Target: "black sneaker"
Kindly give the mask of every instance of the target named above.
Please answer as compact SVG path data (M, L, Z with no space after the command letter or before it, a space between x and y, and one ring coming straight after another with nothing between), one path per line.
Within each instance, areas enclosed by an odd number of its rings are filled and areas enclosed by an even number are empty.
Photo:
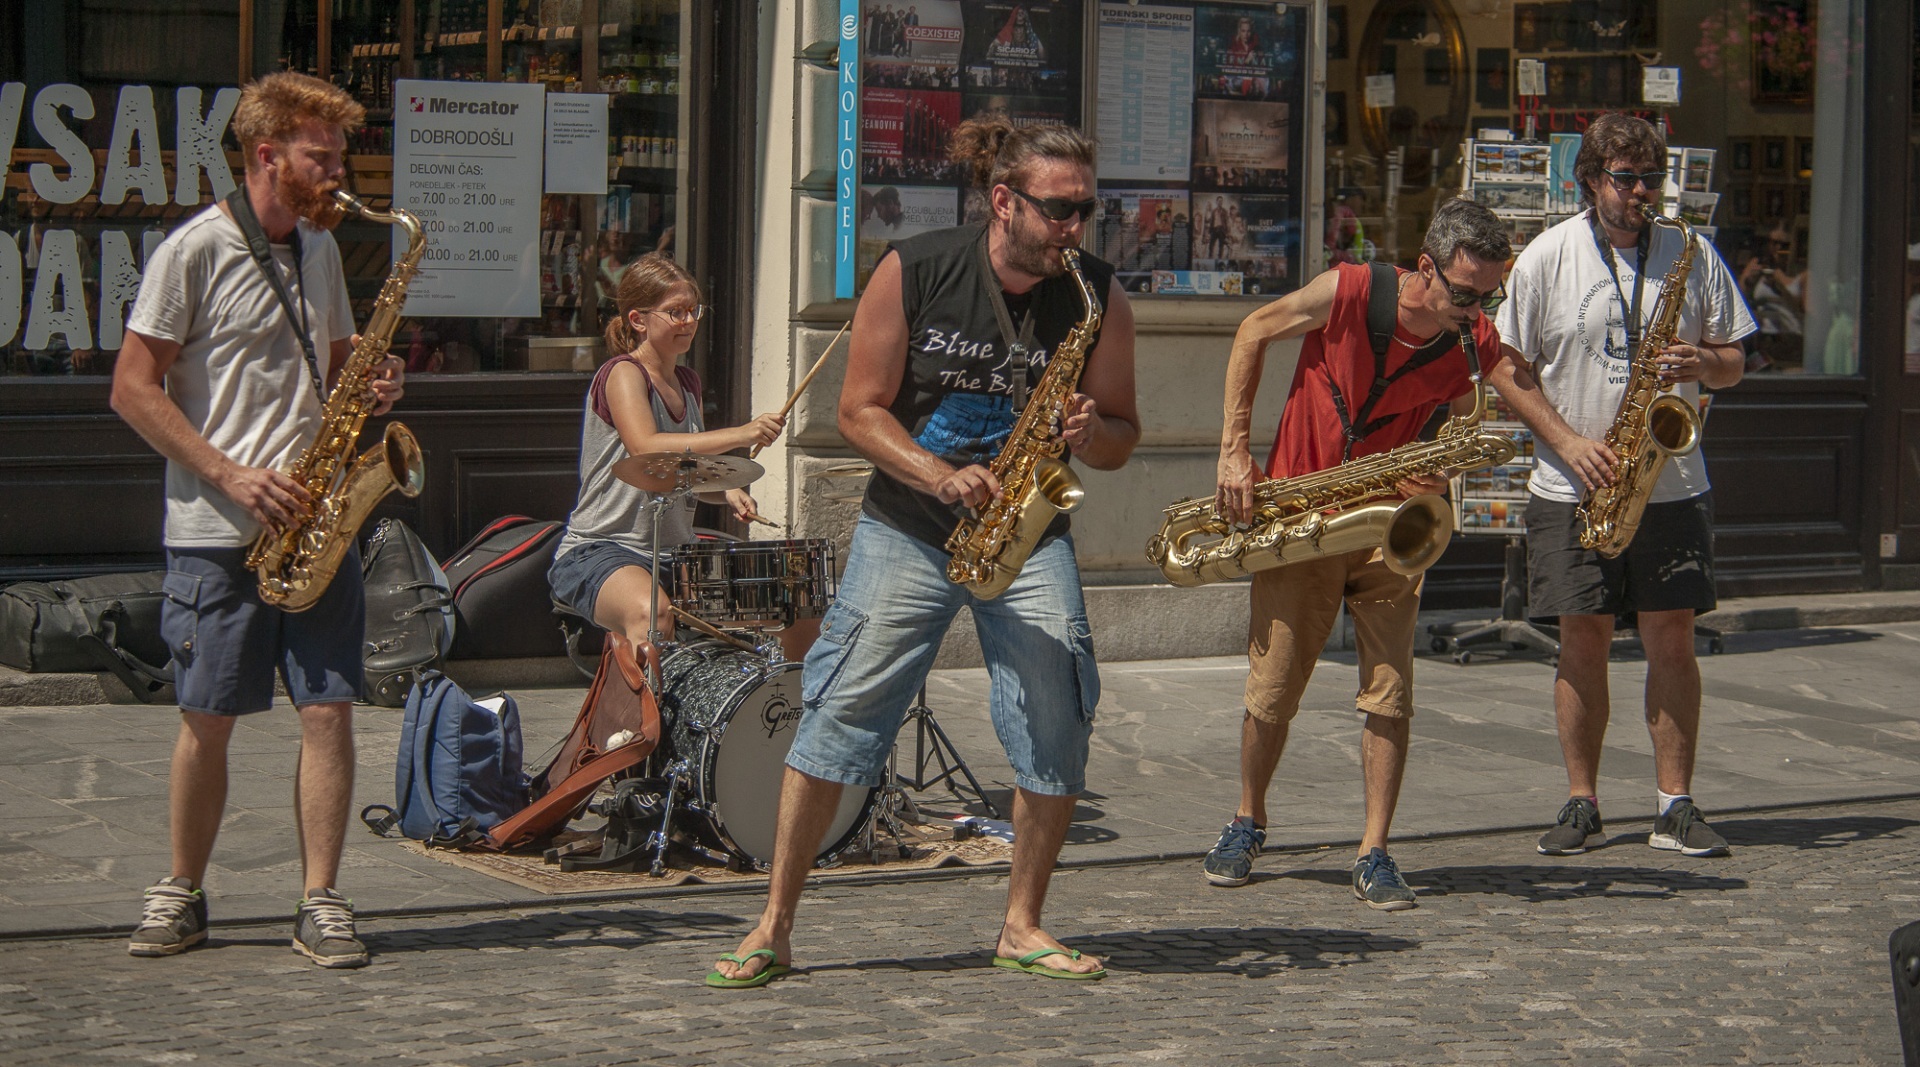
M1203 864L1208 882L1216 886L1233 887L1245 885L1250 879L1253 860L1258 857L1266 842L1266 830L1254 826L1250 818L1238 817L1227 825L1213 849L1206 856Z
M1587 849L1604 843L1605 837L1599 812L1594 802L1585 797L1573 797L1568 800L1559 813L1556 826L1542 835L1537 844L1537 851L1544 855L1564 856L1583 854Z
M351 901L330 888L310 892L298 907L292 947L321 966L331 968L347 968L365 966L370 960L363 944L357 939Z
M1690 856L1730 856L1729 843L1708 825L1703 814L1695 807L1690 798L1683 798L1674 802L1666 813L1656 818L1653 831L1648 840L1649 845L1656 849L1681 852Z
M1352 882L1354 895L1373 909L1386 911L1408 910L1416 906L1415 894L1401 876L1394 861L1384 849L1375 847L1365 856L1357 859L1353 867Z
M156 957L177 954L206 940L208 922L206 897L202 890L190 887L190 879L171 876L155 884L144 892L141 921L131 936L128 947L130 955L141 957Z

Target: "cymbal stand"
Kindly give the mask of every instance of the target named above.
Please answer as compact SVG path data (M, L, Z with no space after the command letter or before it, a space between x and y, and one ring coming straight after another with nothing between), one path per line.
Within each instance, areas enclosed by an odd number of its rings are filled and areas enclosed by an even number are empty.
M926 701L926 688L923 682L914 705L907 711L907 718L915 724L915 742L914 777L908 778L895 771L890 777L906 787L922 792L943 784L955 798L965 804L968 792L983 805L991 818L1000 819L1001 815L984 791L968 765L938 722ZM939 773L928 776L930 764L938 763Z
M661 549L659 539L660 520L665 510L691 493L692 480L699 468L691 452L684 454L676 467L676 486L667 492L655 494L652 504L650 569L652 585L648 640L657 652L661 644L661 631L659 627L661 607ZM646 658L652 661L646 667L651 685L657 695L663 691L658 662L662 657L658 654Z

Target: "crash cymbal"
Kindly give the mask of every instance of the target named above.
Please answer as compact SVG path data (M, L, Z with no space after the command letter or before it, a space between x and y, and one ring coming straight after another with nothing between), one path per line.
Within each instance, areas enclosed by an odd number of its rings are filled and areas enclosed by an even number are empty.
M649 492L662 493L683 487L694 492L716 492L745 487L764 474L764 468L754 461L741 457L726 455L713 456L691 453L660 452L636 455L615 462L611 472L621 480Z

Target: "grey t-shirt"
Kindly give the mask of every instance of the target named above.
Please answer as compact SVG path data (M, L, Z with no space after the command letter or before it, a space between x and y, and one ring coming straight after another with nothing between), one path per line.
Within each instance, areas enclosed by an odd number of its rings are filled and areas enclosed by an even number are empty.
M1499 309L1495 321L1502 339L1532 363L1543 394L1574 431L1595 441L1605 438L1625 395L1632 355L1626 346L1625 317L1635 288L1637 255L1628 249L1614 257L1618 289L1602 258L1586 211L1531 240L1517 259L1506 283L1510 297ZM1755 323L1729 270L1710 244L1697 238L1698 248L1687 282L1676 337L1685 343L1732 343L1755 331ZM1653 312L1663 280L1684 246L1678 229L1656 225L1648 248L1641 307L1642 333ZM1554 501L1577 502L1582 496L1581 484L1564 459L1541 441L1536 441L1536 466L1529 485L1531 493ZM1650 498L1654 502L1688 499L1710 489L1704 457L1697 451L1667 463ZM1698 406L1698 383L1682 383L1673 392Z
M239 226L215 204L171 232L149 259L127 328L148 338L178 343L182 350L166 373L166 390L192 427L229 458L242 465L286 470L318 435L323 403L314 388L295 328L246 245ZM296 311L303 302L323 382L328 374L331 342L351 337L353 325L338 247L330 233L299 221L304 256L297 271L289 245L273 245L274 262ZM252 544L261 527L243 508L185 466L167 462L164 545L179 548L234 547Z
M653 494L615 478L612 466L629 455L620 437L605 396L605 385L615 366L630 361L645 376L645 371L632 356L619 356L603 365L590 387L584 413L580 467L581 493L555 555L564 555L585 542L610 541L637 552L650 553L653 546ZM650 405L658 430L668 433L698 433L704 429L700 409L698 379L689 368L676 367L680 419L674 418L660 391L647 382ZM660 516L659 543L668 548L694 541L693 517L697 501L690 494Z

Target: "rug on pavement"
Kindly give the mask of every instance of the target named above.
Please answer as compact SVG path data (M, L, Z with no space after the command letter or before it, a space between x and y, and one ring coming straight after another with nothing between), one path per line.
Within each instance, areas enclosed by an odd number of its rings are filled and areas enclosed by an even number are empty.
M405 845L447 863L482 873L544 894L565 894L694 884L766 882L767 874L753 870L735 870L677 846L669 851L667 870L658 878L648 874L644 864L635 872L589 870L563 871L555 854L566 848L579 849L574 854L590 857L598 854L599 831L563 833L545 853L505 854L429 849L411 840ZM813 871L814 878L827 879L847 876L1011 863L1012 843L994 836L971 836L955 839L951 823L903 824L901 836L909 854L903 858L899 847L884 830L876 834L875 848L869 853L857 845L841 854L837 866Z

